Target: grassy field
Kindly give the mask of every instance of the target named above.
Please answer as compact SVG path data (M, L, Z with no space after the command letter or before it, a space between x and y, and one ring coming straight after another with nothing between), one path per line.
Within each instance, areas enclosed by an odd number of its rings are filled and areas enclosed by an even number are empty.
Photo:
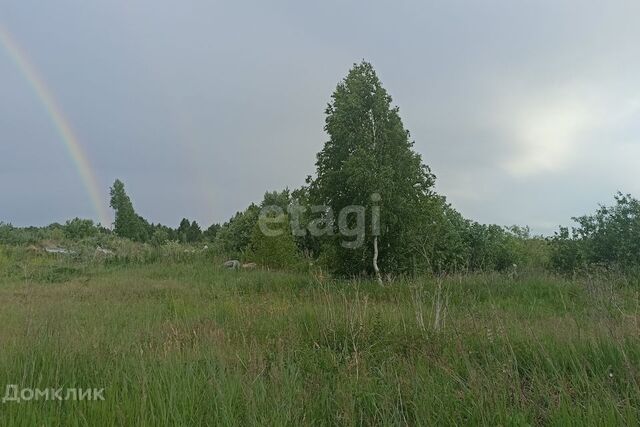
M105 388L104 401L33 401L0 403L0 425L137 425L392 425L586 425L637 424L640 420L640 327L638 285L622 281L566 280L538 274L515 277L477 275L395 282L384 287L365 281L332 281L311 275L256 271L234 272L220 270L217 263L198 258L188 262L156 262L145 265L76 264L63 260L38 257L0 273L0 386L4 397L6 385L16 384L21 388Z

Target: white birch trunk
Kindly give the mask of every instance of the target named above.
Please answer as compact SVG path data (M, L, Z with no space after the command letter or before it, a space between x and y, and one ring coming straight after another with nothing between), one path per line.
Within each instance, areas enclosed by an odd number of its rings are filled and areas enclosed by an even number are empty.
M379 268L377 263L378 255L378 236L374 236L374 246L373 263L373 267L379 284L382 285L383 283Z

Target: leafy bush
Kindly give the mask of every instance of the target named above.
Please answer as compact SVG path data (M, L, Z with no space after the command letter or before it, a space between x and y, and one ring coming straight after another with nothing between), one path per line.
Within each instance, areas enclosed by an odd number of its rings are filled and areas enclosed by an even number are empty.
M214 243L217 250L221 253L234 257L239 257L247 248L251 240L254 228L257 222L260 209L258 206L252 203L245 211L236 213L234 217L224 224L218 232Z
M65 238L64 227L57 222L45 227L26 227L22 228L0 222L0 243L8 245L25 245L36 244L39 242L46 240L61 240Z
M91 219L81 219L76 217L72 220L67 221L63 227L64 236L68 239L81 239L96 236L99 232L99 230Z
M592 215L581 216L572 219L579 224L569 232L569 228L561 228L549 241L551 245L551 265L555 270L563 272L574 272L580 269L605 268L609 270L620 270L624 272L635 272L640 264L640 202L627 194L617 193L615 197L615 205L609 207L602 206Z
M270 225L269 229L280 234L273 236L264 234L259 225L255 224L252 237L247 255L247 259L256 262L260 265L277 269L295 269L299 267L301 260L294 238L288 227L289 222L287 216L283 214L282 222Z

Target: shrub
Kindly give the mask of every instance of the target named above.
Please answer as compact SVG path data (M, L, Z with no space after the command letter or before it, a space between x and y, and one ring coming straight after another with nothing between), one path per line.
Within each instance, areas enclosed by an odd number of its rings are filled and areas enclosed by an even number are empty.
M258 222L254 228L247 255L248 260L254 261L263 266L279 269L296 269L300 266L301 260L294 238L288 226L289 222L287 216L283 215L283 220L278 223L269 225L269 229L280 234L272 236L263 233Z
M570 233L568 228L563 227L549 240L551 247L551 263L553 268L562 272L573 272L578 269L585 268L603 267L609 270L619 270L625 272L637 271L640 260L640 201L622 193L616 193L614 206L601 206L594 214L573 218L579 225L573 228Z

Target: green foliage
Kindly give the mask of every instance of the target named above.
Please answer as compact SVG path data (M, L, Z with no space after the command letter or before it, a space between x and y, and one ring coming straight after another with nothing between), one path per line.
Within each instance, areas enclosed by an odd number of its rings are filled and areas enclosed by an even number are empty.
M321 239L308 232L308 227L310 223L314 218L314 214L310 211L311 201L308 187L304 186L295 190L290 193L289 204L288 209L297 214L298 222L292 226L305 231L304 233L294 234L294 238L300 252L308 259L317 258L321 253Z
M261 207L272 206L276 206L286 211L289 206L291 202L291 191L287 188L284 190L279 192L277 191L268 191L264 194L262 204L261 202Z
M531 237L528 227L501 227L497 225L485 225L466 219L448 204L443 197L438 196L432 199L421 213L424 217L424 226L416 232L415 238L411 242L410 248L416 256L415 267L417 273L426 272L437 273L444 272L501 271L518 269L541 270L547 267L549 255L548 243L542 237Z
M256 205L252 203L245 211L236 213L227 223L223 224L216 236L215 245L218 251L229 256L238 257L246 251L251 240L252 235L259 216L260 208Z
M200 227L195 220L191 222L188 219L184 218L181 221L177 230L177 234L181 242L186 243L195 243L202 240L202 232Z
M286 189L281 192L266 192L260 205L252 204L247 207L244 212L238 212L226 223L221 226L214 228L216 237L214 243L217 251L230 257L236 257L240 258L249 248L250 243L254 235L258 222L261 209L267 206L277 206L285 212L291 200L289 190ZM289 229L288 234L292 233Z
M413 144L401 121L398 108L391 105L391 98L381 84L371 64L363 62L354 66L343 81L339 83L326 110L326 120L325 129L330 137L317 157L316 179L309 179L310 200L315 204L329 206L336 215L344 208L351 205L363 206L368 213L374 204L373 193L381 195L380 207L381 211L379 245L380 251L378 264L383 271L398 272L410 270L413 258L407 247L423 224L420 220L424 218L421 213L432 195L431 191L435 178L412 148ZM372 271L373 238L369 232L363 245L359 249L345 248L341 245L342 238L336 231L335 236L324 243L333 246L333 267L338 274L353 275Z
M217 223L214 223L208 228L203 232L203 239L209 242L214 242L218 233L221 229L221 225Z
M279 222L269 223L267 226L269 231L276 235L266 235L261 229L259 223L255 225L249 246L249 250L246 256L247 260L255 262L261 266L279 269L283 269L296 270L300 265L301 261L295 241L289 227L289 219L287 215L282 215Z
M99 230L96 226L92 220L86 219L75 218L66 222L63 229L66 238L68 239L77 240L89 237L93 237L98 234Z
M567 273L572 273L583 266L585 262L583 258L583 251L581 247L583 243L573 237L567 227L560 227L559 231L552 237L549 240L551 247L551 266L557 271Z
M413 261L412 274L462 271L468 267L468 243L465 239L465 231L470 224L460 214L447 203L444 197L434 196L425 202L417 220L424 225L415 230L413 237L406 244Z
M532 236L528 227L511 226L506 229L509 241L510 250L514 252L517 266L530 271L536 270L541 271L549 268L550 264L550 246L547 240L541 236Z
M190 225L187 235L187 240L189 243L193 243L198 242L202 239L202 232L200 227L194 219Z
M65 235L64 230L64 226L57 223L54 223L45 227L15 227L10 224L5 224L0 222L0 243L11 245L15 245L36 244L42 241L49 240L57 241L63 239ZM105 229L100 229L101 234L105 232Z
M578 224L570 233L568 228L561 228L550 240L552 250L551 261L552 265L556 270L564 272L573 272L583 269L601 268L621 270L627 272L637 272L640 265L640 201L627 194L617 193L615 197L615 204L609 207L601 206L594 214L573 218Z
M496 225L485 225L473 222L468 229L466 238L468 243L469 253L468 266L470 270L476 270L489 271L494 269L499 271L504 270L516 264L517 260L515 253L509 245L511 241L509 234L502 228Z
M15 244L14 239L15 232L15 228L10 224L5 224L7 223L0 222L0 243L7 244Z
M129 197L126 193L124 185L121 180L116 180L110 190L110 205L115 211L114 232L119 236L142 242L148 241L150 234L151 228L147 221L136 213Z
M153 232L153 233L151 237L151 244L157 247L161 246L168 242L169 240L169 233L162 229L158 229Z
M496 225L484 225L465 219L447 203L445 198L434 193L432 189L436 177L413 150L413 146L399 116L398 108L391 105L391 98L382 86L371 65L364 62L354 66L345 79L339 83L326 110L326 130L330 138L318 155L316 179L308 178L309 188L300 190L295 196L308 203L328 205L335 216L342 208L351 205L363 206L369 214L375 205L380 207L379 267L385 272L397 274L418 274L425 272L483 271L512 269L517 264L524 263L530 266L543 264L545 250L540 241L524 235L520 229L508 230ZM322 247L322 263L340 275L355 275L372 272L373 237L370 231L371 219L367 218L366 238L362 247L355 249L342 247L343 238L334 228L334 237L320 239L304 238L298 242L300 246L317 255ZM530 263L527 258L535 245L538 258ZM382 196L378 204L372 197L373 193Z
M177 231L179 237L179 241L184 243L187 242L187 235L189 231L190 227L190 223L188 219L187 218L183 218L180 223L178 228Z

